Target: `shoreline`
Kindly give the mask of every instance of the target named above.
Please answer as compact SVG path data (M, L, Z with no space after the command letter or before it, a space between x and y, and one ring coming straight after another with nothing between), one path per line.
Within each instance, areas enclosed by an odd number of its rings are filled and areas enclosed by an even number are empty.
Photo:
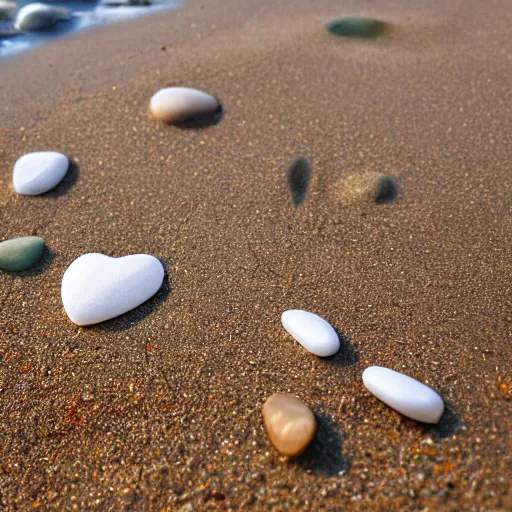
M4 509L193 510L320 510L353 509L506 510L512 505L510 448L511 278L511 144L506 135L512 119L509 27L512 15L505 0L495 2L490 10L475 1L425 6L398 1L380 7L368 2L347 2L347 14L371 15L394 25L389 36L370 41L336 39L323 28L326 21L343 13L335 1L281 3L226 0L206 3L190 0L181 10L78 34L0 63L2 102L0 127L1 239L32 235L44 238L49 249L39 267L19 274L0 273L0 417L2 421L0 496ZM167 270L163 289L142 306L114 320L83 329L71 324L63 309L59 289L64 271L75 258L91 251L118 257L142 252L156 256ZM428 427L406 419L377 401L362 387L361 372L374 364L406 373L439 391L448 409L438 427ZM276 391L297 394L314 412L320 427L311 447L297 461L286 461L274 451L263 425L260 406ZM155 122L148 115L149 99L159 89L170 85L193 87L217 97L225 113L219 124L203 129L184 129ZM37 150L61 151L73 161L75 170L53 191L39 197L19 197L11 188L12 169L19 156ZM294 308L316 312L342 334L342 350L331 359L317 359L289 339L279 322L281 311ZM312 177L306 200L295 207L287 182L287 169L299 156L311 161ZM399 197L386 204L371 203L363 192L375 175L393 176L399 186Z

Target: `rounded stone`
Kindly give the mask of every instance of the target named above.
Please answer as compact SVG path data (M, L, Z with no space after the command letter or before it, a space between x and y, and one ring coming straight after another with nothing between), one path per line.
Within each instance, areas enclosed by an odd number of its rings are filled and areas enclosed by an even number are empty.
M263 407L263 415L265 426L269 435L270 439L275 447L281 454L289 456L297 456L303 453L312 440L316 432L317 426L315 417L311 410L300 400L296 397L288 393L276 393L267 399Z
M384 403L406 416L417 421L434 424L438 423L444 411L444 404L442 398L430 387L406 375L384 367L372 366L364 371L362 377L365 387L375 396Z
M339 350L340 346L339 338L336 332L328 322L319 316L313 313L301 310L289 310L282 313L281 319L283 327L293 337L308 351L318 356L323 357L331 356Z
M62 280L61 291L62 299L65 310L72 322L78 325L89 325L105 321L125 313L137 307L153 296L161 287L164 277L164 270L160 261L153 256L145 254L138 254L117 258L113 258L99 253L90 253L81 256L72 262L65 272Z
M337 36L352 37L371 38L376 37L381 34L384 28L385 24L373 18L353 16L347 16L339 18L333 19L327 22L326 25L327 30Z
M44 251L45 243L43 239L35 236L29 236L6 240L0 243L0 268L9 271L22 271L33 267L40 259Z
M176 87L169 87L159 91L151 98L150 105L150 110L151 114L154 118L167 123L174 124L180 123L188 120L192 118L203 116L214 113L219 107L218 101L212 96L206 93L192 88Z
M40 3L32 3L24 6L18 11L14 25L17 29L29 31L34 31L48 28L55 24L58 19L55 9L51 6Z
M13 173L13 184L15 189L19 194L28 195L38 195L46 192L50 190L60 183L68 171L69 165L69 161L67 157L61 153L48 151L29 153L23 156L16 162Z

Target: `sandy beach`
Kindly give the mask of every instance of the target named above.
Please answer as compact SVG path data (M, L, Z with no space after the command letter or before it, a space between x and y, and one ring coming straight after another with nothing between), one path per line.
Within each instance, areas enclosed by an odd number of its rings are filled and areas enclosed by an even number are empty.
M337 511L342 510L503 511L512 510L512 139L512 7L509 0L431 2L309 1L188 0L180 10L81 33L0 63L0 240L34 234L45 239L48 249L42 262L30 271L0 274L0 510L49 510L150 511L259 510ZM115 319L88 328L74 325L63 310L60 289L63 273L74 259L91 251L117 257L137 253L154 254L166 267L165 285L149 302ZM438 426L427 426L407 419L374 398L362 385L361 372L371 364L396 369L429 385L441 395L447 408ZM295 461L281 457L270 442L260 412L267 397L280 390L298 395L314 412L320 428L310 448ZM193 87L214 95L223 105L223 117L218 124L202 128L169 126L150 118L147 107L154 92L169 85ZM12 169L20 155L39 150L61 151L74 162L64 181L50 193L32 197L18 195L12 188ZM281 327L280 313L293 307L316 312L343 336L340 353L322 360L301 348ZM346 14L373 16L391 26L384 36L371 40L334 37L324 28L325 21ZM308 195L298 207L291 199L286 172L297 157L309 158L313 172ZM381 205L368 200L364 188L377 175L393 176L399 187L398 197Z

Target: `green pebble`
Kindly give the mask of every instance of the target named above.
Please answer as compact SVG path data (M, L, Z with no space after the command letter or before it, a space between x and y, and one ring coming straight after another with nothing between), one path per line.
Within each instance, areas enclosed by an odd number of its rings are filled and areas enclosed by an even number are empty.
M35 265L41 257L45 247L45 243L43 239L35 236L31 236L7 240L0 243L0 269L11 271L20 271L28 269Z
M377 37L383 30L385 25L384 23L372 18L359 17L353 16L344 17L333 19L326 23L326 28L332 33L339 36L369 38Z

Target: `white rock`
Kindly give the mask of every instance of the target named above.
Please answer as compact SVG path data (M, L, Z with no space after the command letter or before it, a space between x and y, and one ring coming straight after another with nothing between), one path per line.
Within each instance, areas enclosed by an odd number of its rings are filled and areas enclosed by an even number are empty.
M49 28L59 20L69 19L69 12L64 8L51 6L41 3L32 3L24 6L18 11L15 22L14 27L21 30L34 31Z
M64 177L69 167L69 161L67 157L60 153L48 151L29 153L21 157L15 164L13 175L13 184L16 191L21 194L30 195L37 195L48 191L56 186Z
M98 323L113 318L133 309L152 297L161 287L164 276L164 269L159 260L153 256L144 254L138 254L117 258L113 258L99 253L90 253L81 256L72 262L65 272L62 281L61 291L64 308L70 319L77 325L88 325Z
M305 349L314 354L321 357L326 357L334 354L340 349L340 343L338 335L329 323L316 314L301 310L288 310L283 313L281 317L282 324L286 331L298 341Z
M442 399L434 390L422 383L408 376L384 367L373 366L366 369L362 376L365 387L375 396L383 402L405 416L424 423L438 423L444 411L444 404Z
M150 111L153 117L159 120L169 123L179 123L191 118L212 113L219 107L218 101L211 95L195 89L179 87L169 87L159 91L151 98L150 105Z

